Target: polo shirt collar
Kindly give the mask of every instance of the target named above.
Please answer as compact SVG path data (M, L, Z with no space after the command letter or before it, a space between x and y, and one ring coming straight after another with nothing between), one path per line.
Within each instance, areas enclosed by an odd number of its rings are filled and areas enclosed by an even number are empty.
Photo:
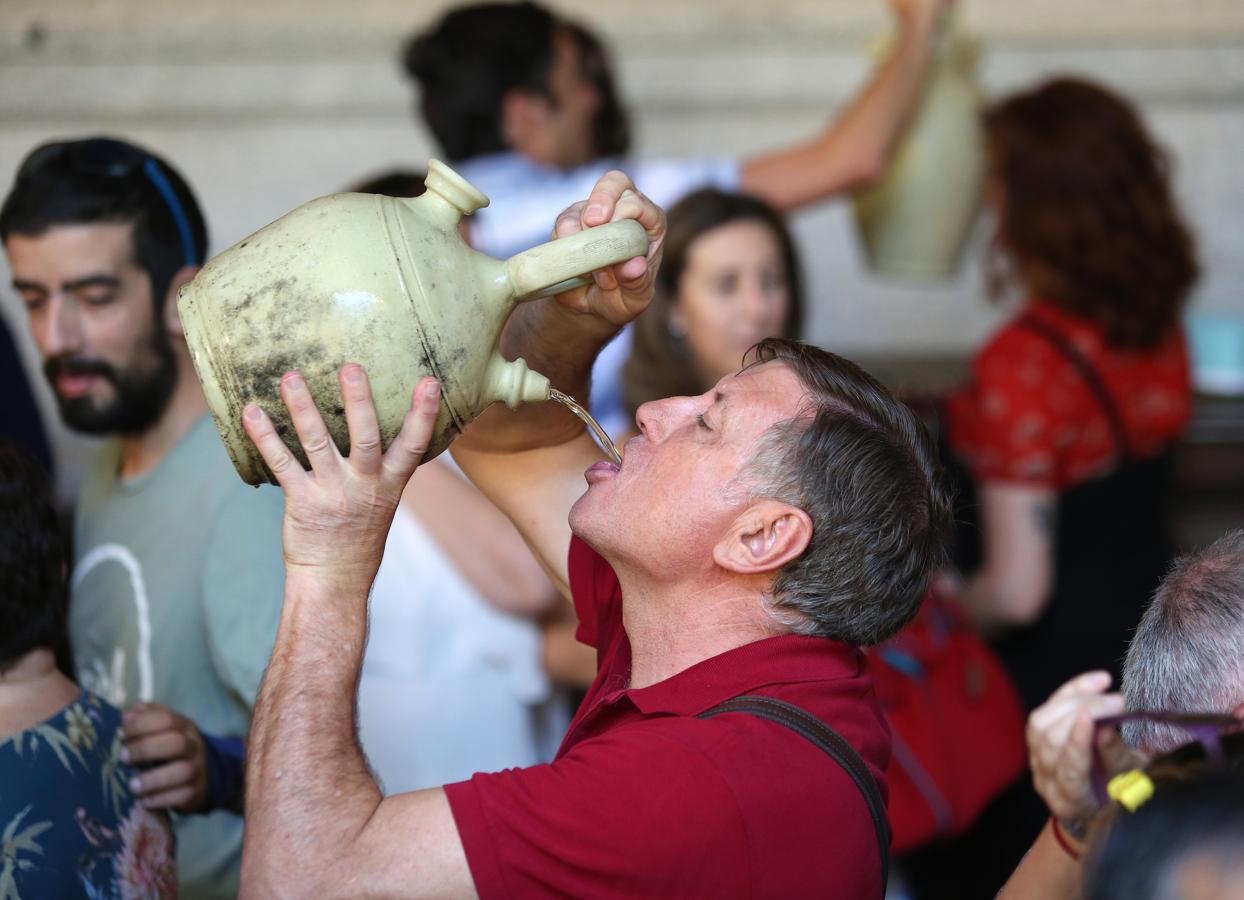
M838 640L789 634L767 638L744 645L703 661L662 681L644 688L622 692L644 715L667 714L694 716L732 698L769 685L829 681L859 676L863 663L862 654L855 648Z

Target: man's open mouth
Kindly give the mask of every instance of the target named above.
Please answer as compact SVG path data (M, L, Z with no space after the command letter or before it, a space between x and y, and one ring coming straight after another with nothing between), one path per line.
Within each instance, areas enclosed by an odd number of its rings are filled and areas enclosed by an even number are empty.
M595 463L586 470L584 474L586 481L590 484L609 479L618 473L620 466L608 460L603 460Z

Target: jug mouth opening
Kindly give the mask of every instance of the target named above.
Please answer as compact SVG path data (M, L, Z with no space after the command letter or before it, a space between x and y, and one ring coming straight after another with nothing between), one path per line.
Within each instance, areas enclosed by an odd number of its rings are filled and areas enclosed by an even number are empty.
M439 160L431 158L428 163L428 174L425 180L426 191L449 203L461 215L468 215L489 205L489 198L463 177Z

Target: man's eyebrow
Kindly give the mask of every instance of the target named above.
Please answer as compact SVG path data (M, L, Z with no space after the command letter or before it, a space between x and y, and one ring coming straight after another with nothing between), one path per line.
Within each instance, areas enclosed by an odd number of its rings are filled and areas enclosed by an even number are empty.
M68 291L75 291L83 288L97 286L111 287L115 288L121 285L120 279L115 276L101 273L89 275L62 283L62 289Z
M102 273L95 273L63 283L61 289L67 291L75 291L83 288L98 286L117 288L121 283L118 277ZM46 292L47 288L43 284L14 277L12 281L12 287L17 291L27 291Z

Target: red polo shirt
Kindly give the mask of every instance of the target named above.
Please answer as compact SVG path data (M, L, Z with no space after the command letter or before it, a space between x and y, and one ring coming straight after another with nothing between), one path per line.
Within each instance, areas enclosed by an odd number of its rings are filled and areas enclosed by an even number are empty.
M761 640L721 654L649 687L629 690L630 646L622 624L622 598L616 575L602 558L576 538L570 551L570 582L580 620L579 638L598 649L599 673L552 764L480 775L445 788L476 887L482 898L558 895L568 897L880 897L882 885L878 847L868 807L852 779L820 749L783 726L738 712L700 721L693 716L739 694L762 694L797 704L832 725L866 760L884 795L890 737L862 654L845 644L825 639L788 635Z

